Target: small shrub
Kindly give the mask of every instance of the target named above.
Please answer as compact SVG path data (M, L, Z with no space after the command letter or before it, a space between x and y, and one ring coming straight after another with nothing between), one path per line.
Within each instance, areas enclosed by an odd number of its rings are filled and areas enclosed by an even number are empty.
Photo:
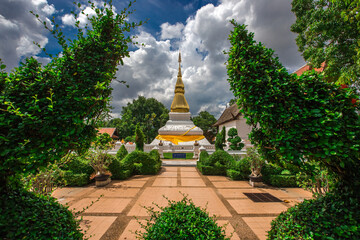
M138 151L142 151L144 150L144 146L145 136L142 130L141 129L139 124L136 125L135 134L135 138L136 150Z
M156 150L151 150L149 153L150 157L152 158L157 162L161 162L160 155L158 151Z
M116 154L116 158L120 161L124 158L125 158L125 157L128 153L128 151L126 149L124 144L122 145L121 146L119 150L118 150Z
M329 193L316 199L308 200L298 204L282 213L272 222L272 226L269 235L268 239L360 239L360 203L357 198L349 194L341 194Z
M234 162L226 172L227 176L233 180L246 180L250 174L251 173L250 168L250 164L247 158L246 157L244 158Z
M268 181L269 184L276 187L298 187L296 175L291 175L285 174L287 175L270 175Z
M211 155L210 155L207 159L205 154L204 153L205 156L203 160L200 155L200 160L197 165L199 170L202 174L207 175L226 175L226 171L230 166L234 160L233 160L232 156L225 151L223 150L217 150Z
M238 136L238 132L236 128L230 128L228 132L228 137L229 135L228 142L231 142L230 149L235 150L240 150L245 146L244 143L241 143L242 139Z
M207 151L202 151L200 152L199 161L204 161L204 160L209 158L209 155Z
M111 173L112 174L111 178L115 180L123 180L128 178L132 175L130 170L125 169L125 168L121 163L121 162L118 158L114 158L113 160L108 167L108 169Z
M94 172L93 168L89 165L89 161L84 157L86 156L80 156L73 154L69 157L70 159L64 165L60 167L63 170L67 171L71 171L76 174L86 174L89 176Z
M90 181L89 175L88 175L85 173L75 173L72 171L64 171L63 174L62 179L65 186L82 186L87 185Z
M124 158L121 162L121 163L124 167L124 169L131 171L131 175L138 174L142 174L146 175L155 174L160 170L161 166L161 161L159 162L152 158L151 158L149 154L141 151L133 151Z
M145 232L142 233L138 231L136 232L139 237L146 240L155 239L160 240L175 239L230 239L225 237L225 232L224 228L217 225L214 217L210 217L206 210L195 206L193 202L185 196L182 200L178 202L172 201L168 199L168 206L162 207L156 205L161 211L156 211L151 208L146 208L150 214L150 219L147 221L147 225L140 223Z
M49 196L39 195L20 189L18 190L9 190L5 193L1 193L0 198L0 236L4 237L4 239L38 239L42 240L53 239L83 239L83 234L80 229L79 221L75 219L71 211L57 202L55 198Z

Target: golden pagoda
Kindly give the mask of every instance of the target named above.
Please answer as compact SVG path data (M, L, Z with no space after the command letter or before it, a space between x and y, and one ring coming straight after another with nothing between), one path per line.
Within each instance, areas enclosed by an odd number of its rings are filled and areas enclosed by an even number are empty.
M177 81L175 87L175 95L171 105L171 112L189 112L189 106L187 102L184 94L185 94L184 84L182 80L181 67L181 55L179 51L179 59L178 57L179 66L177 78Z
M159 135L153 140L152 145L158 145L162 141L164 145L174 144L179 145L194 145L196 140L199 145L210 145L210 144L203 135L203 131L199 127L195 126L191 119L191 114L189 111L189 106L185 98L184 84L182 80L181 69L181 55L179 52L179 56L178 60L179 64L179 69L176 82L175 89L175 95L171 105L171 111L169 114L169 119L165 125L158 130Z

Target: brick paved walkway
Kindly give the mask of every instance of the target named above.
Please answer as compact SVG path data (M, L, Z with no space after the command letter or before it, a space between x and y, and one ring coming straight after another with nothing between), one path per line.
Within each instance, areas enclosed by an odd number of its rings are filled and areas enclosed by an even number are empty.
M266 239L266 233L270 228L270 222L281 212L306 198L310 198L312 194L299 188L253 188L245 181L233 181L221 176L202 176L195 167L163 167L160 174L155 176L135 176L128 180L122 181L113 180L110 184L103 188L97 188L93 185L80 188L67 188L57 189L53 195L62 203L69 203L70 209L81 210L96 200L100 195L104 195L100 200L87 209L82 215L84 220L82 226L87 232L88 236L92 235L91 240L99 239L104 240L136 239L135 235L130 232L139 229L139 225L133 216L135 216L142 221L147 218L147 211L141 206L151 206L153 201L163 207L168 203L162 196L164 195L172 200L180 200L182 196L179 191L188 195L197 206L207 207L209 213L218 216L218 222L221 226L227 222L227 234L234 232L232 239ZM286 202L256 203L246 197L243 193L269 193Z

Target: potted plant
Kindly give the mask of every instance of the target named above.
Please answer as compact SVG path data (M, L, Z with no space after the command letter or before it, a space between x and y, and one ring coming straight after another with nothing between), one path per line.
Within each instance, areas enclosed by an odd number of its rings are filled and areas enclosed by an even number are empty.
M111 162L111 158L107 155L108 150L112 147L112 143L111 145L112 140L109 134L106 133L98 135L96 140L94 143L94 149L95 151L89 155L90 165L94 170L96 175L94 176L96 186L99 187L107 185L111 180L110 175L107 169Z
M262 184L262 179L261 170L265 163L264 159L263 159L257 151L255 147L253 147L247 149L247 158L250 164L251 172L251 173L249 176L249 181L250 185L254 187L261 186Z

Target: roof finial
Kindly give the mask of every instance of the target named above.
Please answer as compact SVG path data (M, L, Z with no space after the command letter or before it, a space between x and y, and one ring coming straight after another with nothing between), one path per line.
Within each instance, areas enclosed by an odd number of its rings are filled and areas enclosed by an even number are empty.
M179 55L178 59L179 65L178 73L178 77L181 77L182 76L181 69L181 53L179 49Z

